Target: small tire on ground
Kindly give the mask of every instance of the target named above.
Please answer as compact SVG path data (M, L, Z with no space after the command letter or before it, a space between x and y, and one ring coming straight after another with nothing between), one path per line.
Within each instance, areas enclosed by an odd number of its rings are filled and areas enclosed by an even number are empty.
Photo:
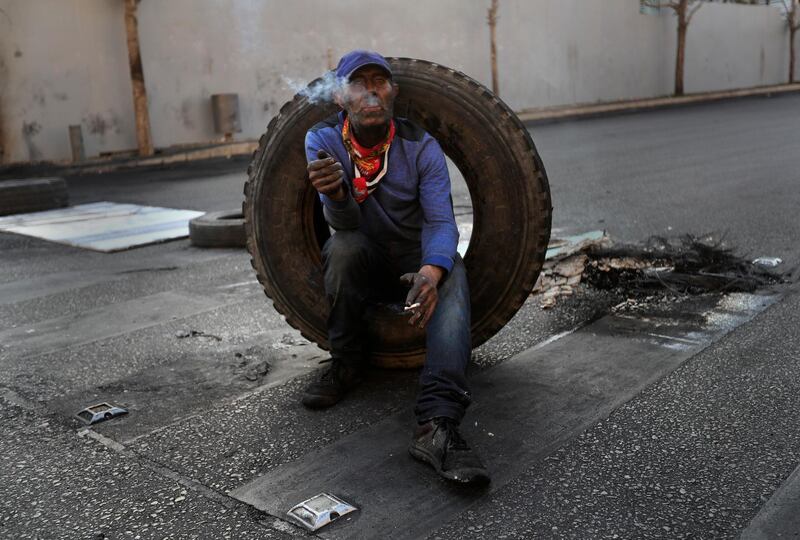
M244 247L246 243L243 214L238 210L210 212L191 220L189 224L190 241L192 245L199 247Z
M457 165L468 186L473 208L473 233L464 259L469 281L472 306L472 345L480 345L503 327L525 302L534 286L543 264L550 234L552 206L546 172L529 133L510 108L489 90L463 73L429 62L405 58L392 58L393 78L400 86L394 114L411 119L438 140L446 155ZM308 128L337 111L334 105L311 104L305 96L297 95L272 119L249 165L243 207L248 248L257 277L277 310L308 339L327 349L328 304L324 293L320 249L328 235L321 216L318 196L307 179L303 139ZM418 367L424 362L425 336L408 325L406 317L374 311L367 326L367 341L372 362L385 367Z
M68 195L66 182L63 178L53 177L49 178L23 179L5 180L0 181L0 215L11 215L41 211L68 206Z

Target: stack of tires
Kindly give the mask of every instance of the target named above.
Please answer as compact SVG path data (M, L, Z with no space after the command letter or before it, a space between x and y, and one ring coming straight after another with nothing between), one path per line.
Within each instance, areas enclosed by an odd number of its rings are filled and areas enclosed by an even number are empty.
M67 184L63 178L48 178L0 180L0 216L35 212L68 206Z

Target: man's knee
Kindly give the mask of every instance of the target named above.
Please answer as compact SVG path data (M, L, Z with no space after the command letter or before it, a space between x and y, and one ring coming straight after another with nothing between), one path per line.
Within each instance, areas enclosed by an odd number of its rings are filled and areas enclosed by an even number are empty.
M327 241L322 251L323 261L326 271L337 271L341 270L346 271L351 271L358 268L367 268L369 261L369 255L370 245L368 240L364 234L358 231L337 231Z
M439 289L439 301L428 329L429 338L437 339L443 336L446 341L452 340L457 335L468 335L471 322L471 311L469 289L465 267L461 258L457 257L454 266ZM436 338L432 334L437 334Z
M469 289L465 266L460 256L456 255L453 267L446 278L439 291L440 299L456 303L464 303L469 304Z

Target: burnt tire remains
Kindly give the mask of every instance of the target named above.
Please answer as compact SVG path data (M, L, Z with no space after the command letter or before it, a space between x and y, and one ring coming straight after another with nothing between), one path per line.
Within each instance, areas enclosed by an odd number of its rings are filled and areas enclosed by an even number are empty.
M546 172L529 133L510 108L486 88L464 74L430 62L405 58L389 59L400 91L395 104L395 115L411 119L438 140L446 155L457 165L468 186L473 208L473 231L465 260L471 292L473 347L483 343L503 327L519 309L532 291L544 261L551 225L551 202ZM299 94L272 119L249 166L243 206L248 248L257 277L279 312L307 338L327 348L326 319L329 311L323 288L320 248L327 237L316 192L307 179L303 138L310 127L337 111L335 104L315 105ZM412 330L404 317L382 312L370 313L368 344L373 361L386 366L411 367L420 365L424 357L424 333Z
M246 243L244 219L241 211L237 210L232 211L210 212L189 221L190 244L200 247L244 247Z
M0 180L0 215L7 215L28 213L64 207L68 205L67 185L63 178L46 178L11 180Z

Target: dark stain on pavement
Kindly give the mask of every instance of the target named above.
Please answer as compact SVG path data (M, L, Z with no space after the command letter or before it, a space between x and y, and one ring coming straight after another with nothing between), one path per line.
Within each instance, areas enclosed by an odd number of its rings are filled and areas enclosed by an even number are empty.
M252 346L241 350L213 350L188 352L168 362L131 375L65 396L49 403L49 408L67 418L89 404L103 401L128 408L130 415L105 423L103 430L118 440L127 439L150 431L155 427L162 426L221 399L236 396L254 389L266 382L273 360L274 351L258 346ZM208 340L208 344L211 348L216 341Z

